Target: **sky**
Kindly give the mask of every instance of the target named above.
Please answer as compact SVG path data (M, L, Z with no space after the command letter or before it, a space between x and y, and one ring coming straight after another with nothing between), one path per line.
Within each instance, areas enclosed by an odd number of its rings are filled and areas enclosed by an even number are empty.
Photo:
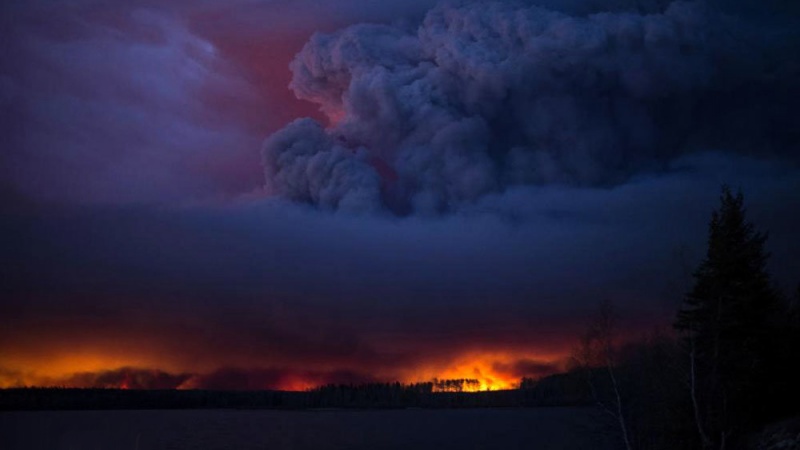
M589 318L603 300L615 303L623 338L668 329L704 251L707 224L723 183L744 192L749 218L768 234L769 267L776 287L788 293L800 282L800 194L800 10L788 1L546 0L530 1L210 0L196 1L20 0L0 4L0 202L0 386L257 389L303 389L327 383L477 378L483 388L508 388L521 379L562 371Z

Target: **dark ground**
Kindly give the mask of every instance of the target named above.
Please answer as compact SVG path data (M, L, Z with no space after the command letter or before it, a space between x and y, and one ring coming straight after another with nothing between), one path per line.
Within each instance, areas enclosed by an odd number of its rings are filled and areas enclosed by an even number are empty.
M599 412L592 408L566 407L547 408L502 408L425 410L419 409L395 410L345 410L283 411L257 410L138 410L114 411L0 411L0 446L5 450L114 450L185 449L208 450L216 449L369 450L394 449L402 450L451 449L553 450L586 449L602 450L616 448L612 432Z

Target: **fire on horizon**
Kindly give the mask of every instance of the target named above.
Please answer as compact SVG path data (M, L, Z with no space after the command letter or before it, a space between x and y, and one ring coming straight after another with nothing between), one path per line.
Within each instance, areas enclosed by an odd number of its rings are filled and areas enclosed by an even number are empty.
M536 378L563 370L567 361L563 355L570 350L558 349L532 354L527 348L514 351L447 350L445 355L404 355L399 363L372 365L368 362L306 361L279 360L253 354L207 354L201 345L176 348L156 342L149 349L147 343L138 348L135 343L144 341L138 337L105 336L97 335L99 342L108 341L107 345L88 343L67 343L61 348L40 343L33 343L30 350L4 349L4 371L0 377L0 388L32 386L89 387L131 389L194 389L305 390L327 384L356 384L368 382L393 382L412 383L456 379L471 380L465 386L465 390L499 390L516 388L523 377ZM46 339L56 341L64 337Z
M345 373L332 367L330 371L309 371L302 368L261 369L251 361L248 368L221 368L205 371L183 370L168 362L157 362L163 355L152 357L132 357L86 353L67 354L40 361L9 358L10 367L25 367L25 373L6 372L0 380L0 388L25 387L29 386L52 387L139 389L230 389L302 391L328 384L376 382L391 382L414 383L438 380L470 380L463 387L463 391L479 391L513 389L518 387L522 377L536 378L564 370L564 361L557 359L550 363L536 355L470 354L448 359L448 363L432 362L405 368L398 368L396 372L383 372L381 368L360 372Z
M769 232L770 270L779 285L795 283L800 243L800 168L797 106L800 102L800 34L790 14L752 13L757 1L512 1L364 0L257 2L243 0L4 2L0 7L0 39L8 44L0 65L0 200L0 385L304 390L321 384L476 379L479 390L512 388L524 377L538 377L563 370L586 321L602 300L612 300L620 313L620 338L671 328L674 313L703 254L708 217L723 182L747 192L749 217Z

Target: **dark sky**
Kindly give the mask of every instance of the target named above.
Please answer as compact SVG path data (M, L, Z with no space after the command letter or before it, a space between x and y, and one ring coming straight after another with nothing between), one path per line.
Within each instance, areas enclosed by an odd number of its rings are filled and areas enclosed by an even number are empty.
M791 2L568 0L473 2L337 0L20 1L0 5L0 131L3 137L0 158L0 281L0 386L39 385L300 389L322 383L382 380L421 381L436 377L480 378L484 387L506 387L523 376L537 376L561 369L587 318L602 300L614 301L627 336L668 326L703 254L707 223L724 182L744 192L750 219L769 234L770 267L776 284L788 293L800 280L800 194L800 15Z

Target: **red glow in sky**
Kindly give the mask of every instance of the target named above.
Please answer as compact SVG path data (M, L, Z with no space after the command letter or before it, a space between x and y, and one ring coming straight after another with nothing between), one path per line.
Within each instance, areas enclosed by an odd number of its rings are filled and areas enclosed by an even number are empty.
M0 36L6 56L0 62L0 201L0 388L26 385L130 388L303 389L328 383L478 379L481 389L507 389L521 379L562 371L586 320L603 299L614 300L630 336L670 322L687 284L687 269L703 259L706 225L722 181L743 188L758 227L769 230L775 280L795 286L800 204L796 128L790 122L800 97L794 44L771 48L782 34L750 33L747 55L728 49L730 30L715 45L707 44L706 11L684 2L659 13L586 14L544 10L518 12L526 3L499 2L489 11L451 6L419 21L435 0L233 1L102 1L4 2L0 5ZM345 33L309 40L313 34L367 22ZM309 41L292 86L290 62Z

